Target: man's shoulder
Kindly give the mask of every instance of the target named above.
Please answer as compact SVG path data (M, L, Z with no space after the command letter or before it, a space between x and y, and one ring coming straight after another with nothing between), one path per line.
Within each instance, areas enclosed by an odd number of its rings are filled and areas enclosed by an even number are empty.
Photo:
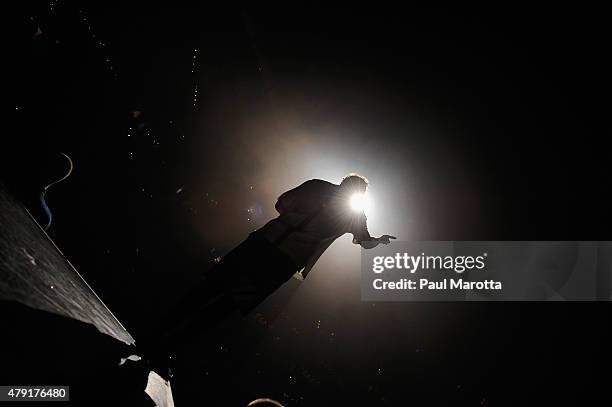
M339 186L327 181L319 179L309 179L293 189L282 194L279 198L279 200L297 199L303 199L308 197L325 196L334 194L334 193Z
M310 179L302 184L302 186L325 189L334 189L338 187L338 185L331 183L331 182L319 179Z

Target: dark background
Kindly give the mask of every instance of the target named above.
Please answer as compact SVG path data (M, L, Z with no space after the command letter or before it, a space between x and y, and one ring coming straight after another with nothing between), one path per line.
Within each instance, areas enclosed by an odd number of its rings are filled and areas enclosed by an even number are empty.
M287 4L277 7L171 7L142 2L90 5L59 1L26 4L13 15L15 54L8 58L12 124L3 134L1 179L41 222L47 222L37 199L42 188L65 173L66 163L58 152L69 154L76 165L71 177L48 192L48 202L55 218L49 235L139 342L167 308L202 270L274 215L274 199L286 189L319 175L328 164L335 178L357 169L369 177L380 209L369 221L374 232L398 234L403 239L476 240L610 240L609 151L604 123L606 30L602 10L514 5L446 8L417 6L321 7ZM201 405L208 396L222 405L243 405L257 396L273 397L292 405L358 404L377 405L544 405L601 396L611 359L606 330L611 311L607 303L366 304L359 301L358 265L351 272L333 256L348 253L358 262L358 249L337 246L300 288L285 287L248 321L229 324L217 334L209 334L190 372L176 381L176 405ZM15 326L5 340L21 352L6 352L5 381L69 383L85 401L92 382L107 383L120 353L110 339L102 339L91 329L9 304L2 315Z

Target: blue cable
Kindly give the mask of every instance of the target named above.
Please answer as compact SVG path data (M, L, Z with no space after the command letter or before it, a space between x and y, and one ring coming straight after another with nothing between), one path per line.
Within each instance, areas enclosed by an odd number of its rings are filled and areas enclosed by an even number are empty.
M73 170L73 163L69 156L61 152L60 152L68 161L70 166L68 172L61 178L51 183L44 187L43 191L41 192L40 197L41 205L47 216L48 220L47 224L44 229L46 232L50 228L52 221L52 215L51 211L46 202L46 194L49 188L58 183L68 178L71 174Z

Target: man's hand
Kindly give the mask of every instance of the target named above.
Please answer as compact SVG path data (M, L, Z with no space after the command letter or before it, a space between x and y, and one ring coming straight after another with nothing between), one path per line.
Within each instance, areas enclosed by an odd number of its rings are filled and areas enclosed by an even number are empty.
M377 238L378 242L384 244L389 244L391 239L398 239L394 236L388 235L382 235L381 237Z
M360 242L359 244L365 249L371 249L375 247L379 244L389 244L391 239L396 239L396 237L389 235L383 235L383 236L376 238L373 237L369 240L365 240Z

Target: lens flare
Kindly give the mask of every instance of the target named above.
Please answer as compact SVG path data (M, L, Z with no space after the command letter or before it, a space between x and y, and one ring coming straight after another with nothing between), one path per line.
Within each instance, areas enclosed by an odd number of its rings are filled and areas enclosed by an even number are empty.
M357 193L353 195L352 195L350 199L350 206L353 211L357 212L361 212L366 211L369 207L369 200L366 194L361 193Z

